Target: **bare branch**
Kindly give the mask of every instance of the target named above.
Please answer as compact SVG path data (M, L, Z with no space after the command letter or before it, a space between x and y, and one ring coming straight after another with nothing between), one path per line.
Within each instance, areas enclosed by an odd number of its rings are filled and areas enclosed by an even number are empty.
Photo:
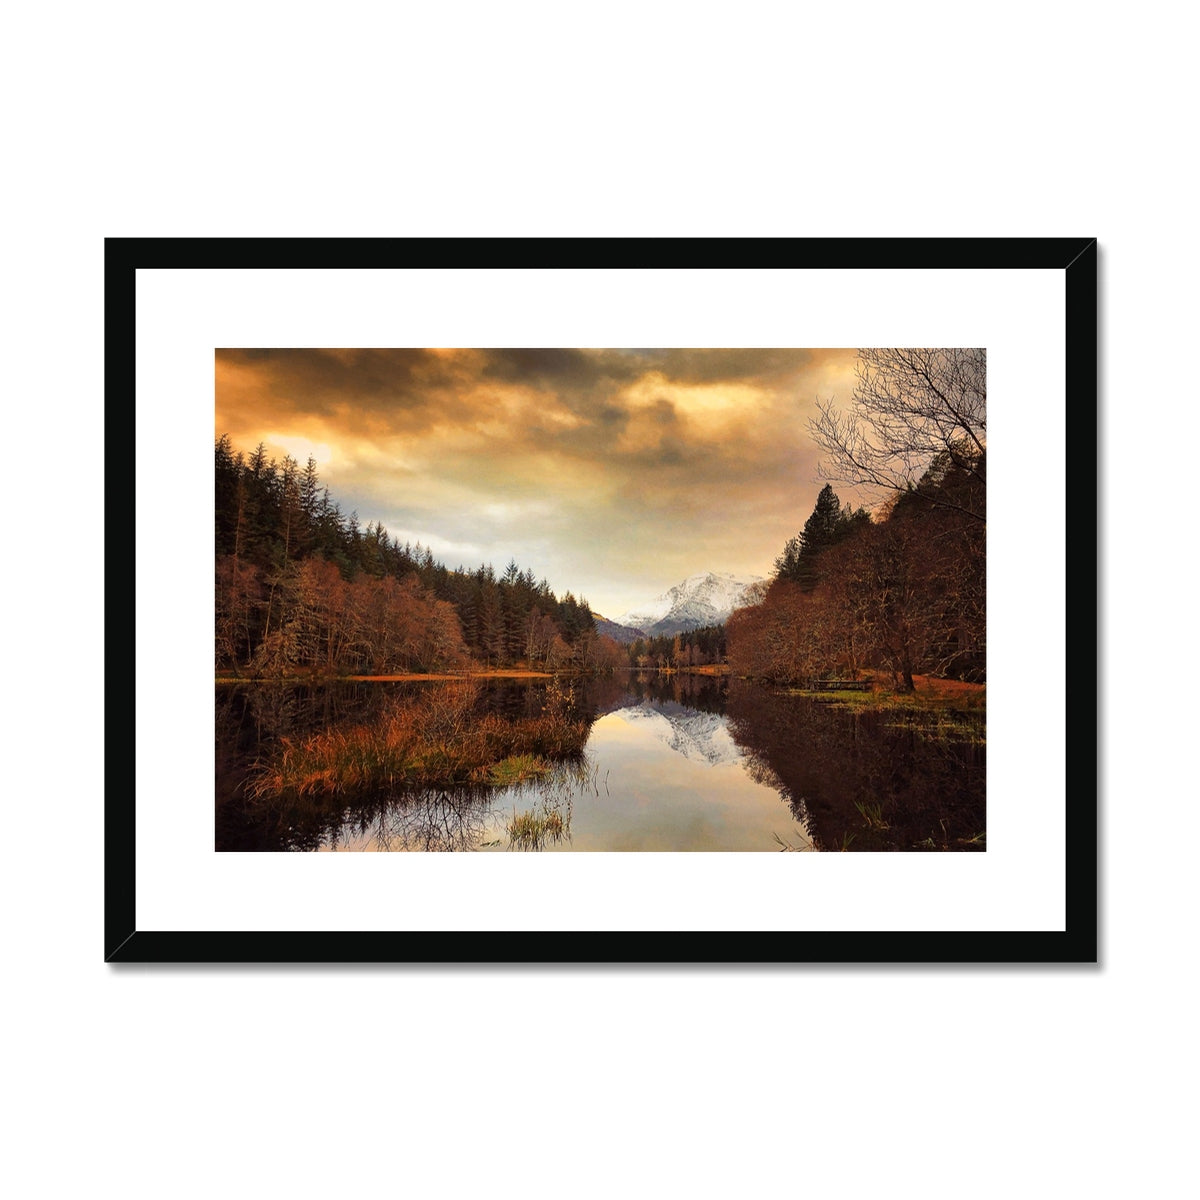
M985 522L984 487L922 488L922 483L939 484L952 472L964 480L986 485L986 350L981 348L878 348L860 350L852 402L847 412L835 408L833 399L818 402L818 417L808 423L811 434L828 457L819 465L820 478L872 492L876 497L915 492L937 507L951 508Z

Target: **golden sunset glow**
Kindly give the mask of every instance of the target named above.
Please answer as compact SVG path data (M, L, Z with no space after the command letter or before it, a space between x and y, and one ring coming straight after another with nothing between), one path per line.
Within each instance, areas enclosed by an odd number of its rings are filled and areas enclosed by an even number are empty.
M619 613L699 570L767 576L782 544L804 523L821 485L807 422L818 398L848 400L853 389L855 350L752 349L222 349L216 353L216 436L229 433L235 449L248 453L261 441L276 459L289 454L303 466L310 453L342 513L381 523L400 541L420 542L451 568L515 560L560 591L571 590L603 615Z

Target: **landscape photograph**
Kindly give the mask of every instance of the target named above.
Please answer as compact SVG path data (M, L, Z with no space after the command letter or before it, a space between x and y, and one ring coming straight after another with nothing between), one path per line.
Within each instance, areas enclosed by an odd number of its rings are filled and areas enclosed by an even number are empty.
M563 851L986 852L986 542L987 352L981 348L451 349L226 348L215 351L215 851Z

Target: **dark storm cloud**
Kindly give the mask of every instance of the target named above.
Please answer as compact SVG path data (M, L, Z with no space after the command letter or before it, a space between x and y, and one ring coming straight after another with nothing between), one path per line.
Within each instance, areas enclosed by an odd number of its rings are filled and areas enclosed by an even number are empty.
M437 361L429 351L400 349L382 350L362 350L300 349L217 349L217 363L252 365L273 388L285 389L302 401L305 397L324 396L333 391L347 391L364 396L386 394L401 397L411 394L415 382L427 374Z
M624 406L615 398L620 391L638 378L646 368L640 363L619 352L603 350L514 348L479 351L482 361L480 376L482 380L531 388L544 393L587 424L611 429L624 424L627 418Z
M769 386L812 363L814 351L769 349L621 350L530 348L442 351L422 349L245 349L217 350L218 401L225 396L226 428L237 434L260 418L276 424L290 417L327 418L334 413L345 430L366 435L413 434L441 425L484 419L497 394L507 388L520 388L544 396L543 412L532 409L526 417L535 430L569 450L586 447L589 434L618 438L631 423L631 403L625 391L642 379L660 378L664 383L686 386L729 384ZM573 417L570 423L555 419L556 409Z
M406 429L422 428L445 415L461 414L461 406L455 403L460 375L452 360L425 349L221 349L216 352L218 382L224 369L227 379L249 381L258 410L275 414L293 413L323 416L334 410L341 410L349 424L380 422Z
M588 387L603 379L630 380L637 376L640 368L634 363L624 362L611 351L591 351L576 349L542 348L514 348L483 351L486 361L482 371L483 377L507 381L565 386Z
M753 382L775 379L801 370L813 361L814 352L806 349L769 349L739 348L735 349L675 349L656 352L660 356L649 369L658 369L671 381L683 383Z
M659 371L672 382L701 383L770 379L801 370L812 362L814 352L806 349L706 348L699 349L627 350L542 349L537 348L484 350L487 361L482 374L487 378L590 391L605 383L626 383L649 371Z

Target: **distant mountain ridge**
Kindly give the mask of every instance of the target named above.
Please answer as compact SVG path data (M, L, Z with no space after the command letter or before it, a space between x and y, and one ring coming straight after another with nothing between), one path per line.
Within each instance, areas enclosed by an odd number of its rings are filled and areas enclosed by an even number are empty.
M766 581L758 576L740 577L725 573L703 572L689 577L652 601L628 611L615 619L619 625L642 630L652 636L670 635L724 622L735 609L760 601Z
M645 631L637 628L633 628L607 619L593 612L593 617L597 634L607 636L622 644L628 645L640 638L646 637Z

